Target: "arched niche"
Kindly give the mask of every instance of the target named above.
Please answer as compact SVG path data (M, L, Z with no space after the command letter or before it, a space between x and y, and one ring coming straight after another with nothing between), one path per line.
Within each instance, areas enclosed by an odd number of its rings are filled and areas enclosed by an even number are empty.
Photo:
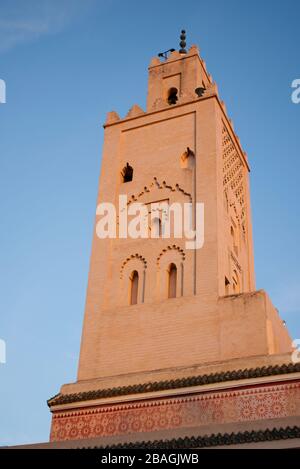
M158 300L162 301L168 299L174 298L174 297L178 298L184 295L184 270L185 254L183 249L175 245L165 247L159 255L156 262L157 266L157 294ZM173 293L175 288L175 294Z
M145 259L142 255L136 253L129 256L123 262L120 271L120 286L119 291L115 293L119 299L118 303L123 306L131 306L142 304L144 303L145 296L146 276L147 263Z

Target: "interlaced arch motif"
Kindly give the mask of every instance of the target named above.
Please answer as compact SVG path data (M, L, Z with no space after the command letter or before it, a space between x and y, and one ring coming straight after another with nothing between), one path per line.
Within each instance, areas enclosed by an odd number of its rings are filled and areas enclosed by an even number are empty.
M161 183L159 182L156 177L154 177L152 182L147 186L145 186L143 190L139 193L136 195L132 195L129 201L128 200L128 205L133 202L135 202L146 193L149 193L151 189L155 187L155 186L160 189L164 189L164 188L168 189L173 192L177 192L176 191L180 192L185 196L187 196L192 202L192 198L191 194L186 191L178 184L173 185L167 184L166 180Z
M137 194L135 194L131 195L128 199L127 206L131 204L132 203L136 202L145 194L150 193L151 189L155 188L155 187L159 189L168 189L172 192L176 192L177 191L181 193L185 196L188 197L190 204L192 201L192 195L186 191L178 184L173 185L173 186L164 181L161 183L158 181L156 177L153 177L153 181L149 184L146 186L144 186L143 190ZM119 225L119 216L117 216L117 225Z

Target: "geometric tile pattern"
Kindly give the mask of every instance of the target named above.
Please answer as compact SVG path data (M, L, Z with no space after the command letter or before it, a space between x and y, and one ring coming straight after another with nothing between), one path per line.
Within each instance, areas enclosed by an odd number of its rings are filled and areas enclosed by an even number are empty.
M57 441L79 439L163 430L182 427L195 427L212 424L251 421L300 415L300 381L286 382L269 385L253 385L241 388L229 390L202 392L178 397L150 399L120 404L103 405L53 412L52 426L50 441Z

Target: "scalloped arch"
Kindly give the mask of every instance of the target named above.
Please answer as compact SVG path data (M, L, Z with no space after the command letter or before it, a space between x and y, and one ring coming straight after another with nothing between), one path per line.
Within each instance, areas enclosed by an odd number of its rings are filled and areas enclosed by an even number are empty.
M130 255L132 256L127 257L125 261L124 260L121 266L120 273L120 279L124 278L123 277L123 272L125 267L130 260L136 259L140 260L143 264L145 270L147 267L147 262L145 258L137 253L135 254Z
M162 250L158 257L157 256L156 262L157 266L159 266L160 260L163 255L169 251L174 250L178 252L181 256L183 262L185 259L185 253L183 249L176 245L170 245L168 246Z

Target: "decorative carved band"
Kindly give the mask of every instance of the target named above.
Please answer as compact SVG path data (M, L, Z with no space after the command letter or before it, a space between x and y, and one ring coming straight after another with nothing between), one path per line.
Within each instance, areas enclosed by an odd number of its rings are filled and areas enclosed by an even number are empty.
M143 190L137 194L133 194L127 204L128 205L129 205L134 202L137 202L139 198L150 192L153 188L162 189L167 189L171 192L176 192L176 191L180 193L184 196L188 198L191 203L192 201L192 195L180 186L178 183L174 185L169 184L165 181L159 182L157 178L158 177L153 177L153 180L146 186L144 186Z
M210 374L177 379L173 380L146 383L98 390L71 394L58 394L51 398L47 402L49 407L57 405L103 398L159 391L196 386L198 386L229 381L263 377L300 372L300 363L295 364L291 364L285 365L280 365L224 372Z
M236 267L239 271L241 274L242 270L242 269L238 261L232 252L231 250L230 252L230 256L234 263Z
M51 441L57 441L132 434L137 433L157 432L163 430L185 428L197 429L210 425L220 425L232 423L238 423L285 418L300 415L300 382L286 382L278 384L251 385L246 388L235 388L218 391L200 392L189 395L164 398L153 398L146 400L126 402L117 404L95 405L84 408L76 408L53 412L53 416L51 432Z

